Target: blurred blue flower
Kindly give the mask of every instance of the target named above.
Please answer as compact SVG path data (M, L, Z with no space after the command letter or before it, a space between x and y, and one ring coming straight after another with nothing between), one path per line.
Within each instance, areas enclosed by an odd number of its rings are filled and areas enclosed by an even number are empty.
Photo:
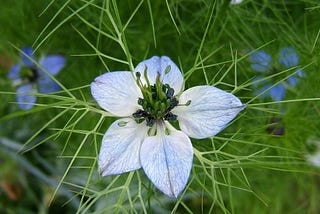
M258 77L254 78L254 85L257 89L254 94L257 96L258 95L269 88L274 84L270 79L265 79L263 78L278 71L274 66L272 62L272 57L263 50L259 50L251 55L248 60L253 63L250 67L261 74ZM293 87L298 83L299 77L303 76L303 72L300 68L296 73L296 74L291 76L284 81L272 87L268 92L261 95L263 97L270 95L274 101L281 101L285 97L286 89L286 85ZM282 66L286 68L290 68L298 65L299 61L298 55L296 51L293 47L285 47L280 50L279 54L278 63Z
M44 57L38 61L40 68L36 66L35 62L37 61L33 54L33 49L30 47L23 47L21 55L22 63L18 64L12 66L7 76L12 80L14 86L16 86L18 106L23 110L27 110L31 109L36 101L36 96L34 95L37 91L41 93L49 93L54 92L60 90L60 86L49 77L44 70L48 72L52 75L56 75L64 66L66 61L64 57L60 55L49 55Z

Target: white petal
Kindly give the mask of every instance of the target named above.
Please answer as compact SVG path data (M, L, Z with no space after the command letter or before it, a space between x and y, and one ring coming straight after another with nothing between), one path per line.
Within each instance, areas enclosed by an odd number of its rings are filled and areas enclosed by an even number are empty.
M149 81L151 85L155 84L157 75L161 72L160 61L160 57L157 56L153 56L153 57L143 61L139 63L136 67L134 72L139 72L141 75L141 80L142 78L144 85L146 82L144 77L144 73L147 68L147 76Z
M239 112L245 108L245 107L238 98L231 94L221 90L212 86L198 86L190 88L182 93L179 99L179 105L171 111L178 116L178 119L181 130L186 133L189 137L200 139L209 137L213 136L221 131ZM190 105L184 107L184 104L191 101Z
M165 194L171 197L177 197L186 186L192 166L193 154L193 150L191 142L187 135L180 131L174 130L173 129L169 135L164 134L164 130L158 129L158 132L156 136L151 136L146 138L142 145L140 155L141 164L146 174L156 187Z
M175 92L175 94L179 93L182 89L183 85L183 76L181 72L174 62L168 57L166 56L158 57L160 56L153 56L152 58L145 60L138 64L136 68L135 67L135 72L140 72L141 74L141 78L144 83L147 83L144 79L144 72L146 68L147 70L147 75L151 85L155 84L156 78L159 73L160 75L160 80L165 84L169 84L171 88L173 88Z
M142 97L141 92L137 85L134 77L132 72L124 71L120 71L118 72L109 72L97 77L94 82L91 83L91 93L94 98L102 108L117 116L130 116L139 109L138 100L139 97Z
M142 123L138 125L133 119L127 118L123 118L115 121L109 128L103 138L98 160L99 170L102 176L105 176L115 174L119 174L130 171L138 169L141 167L139 154L141 145L146 135L148 129L146 125Z
M162 56L161 59L161 66L163 78L161 82L169 84L171 88L173 88L175 92L175 95L179 93L182 89L183 85L183 80L184 82L183 76L181 72L174 62L168 57L164 56ZM166 70L169 66L170 70L166 72Z

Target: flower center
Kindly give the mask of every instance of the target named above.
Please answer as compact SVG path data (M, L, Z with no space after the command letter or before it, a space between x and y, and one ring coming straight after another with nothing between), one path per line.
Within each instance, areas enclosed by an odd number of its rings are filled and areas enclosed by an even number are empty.
M138 98L138 104L143 108L136 111L132 116L139 122L146 120L147 126L152 127L156 120L176 121L178 116L170 112L174 107L178 105L178 100L174 96L174 89L167 84L163 84L160 80L160 73L157 74L156 80L154 85L151 85L148 79L147 74L147 67L144 71L144 77L146 81L146 84L143 84L141 80L141 73L139 72L136 73L137 83L142 92L143 98ZM166 73L170 71L170 65L165 69Z
M22 69L20 72L20 77L25 80L32 83L36 81L39 77L38 70L34 67L26 67L29 69Z

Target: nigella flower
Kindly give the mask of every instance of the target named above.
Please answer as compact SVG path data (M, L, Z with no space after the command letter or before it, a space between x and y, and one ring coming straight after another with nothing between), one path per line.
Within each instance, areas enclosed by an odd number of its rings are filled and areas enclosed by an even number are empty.
M11 69L8 74L8 77L13 81L13 85L16 86L18 106L22 109L25 110L31 109L36 101L36 96L33 94L38 91L41 93L49 93L54 92L60 90L59 85L55 82L46 74L44 70L48 71L51 75L55 75L65 66L65 57L58 55L49 55L39 60L39 64L41 68L38 68L35 63L36 59L33 54L33 49L30 47L24 47L21 54L22 64L18 64L11 67Z
M250 67L261 74L258 77L254 79L254 86L258 88L254 93L256 96L267 89L272 86L273 82L272 83L270 79L266 80L261 79L267 76L271 75L279 71L277 67L272 60L272 57L263 50L260 50L255 52L249 57L249 61L253 63ZM281 101L285 97L286 89L287 85L293 87L298 83L299 77L303 76L303 72L300 68L296 74L291 76L284 81L278 84L271 88L268 92L261 95L263 97L270 95L274 101ZM298 65L299 61L298 55L293 47L286 47L280 50L279 55L278 61L279 65L286 69L293 67Z
M97 77L91 84L91 93L101 108L121 118L113 122L103 137L98 160L99 170L102 176L119 174L142 168L148 177L159 190L171 197L177 197L186 186L192 166L193 156L193 148L189 137L200 139L213 136L219 132L245 107L238 98L231 94L214 87L206 85L194 87L183 91L183 76L177 66L166 56L155 56L138 64L133 72L126 71L110 72ZM174 125L178 121L181 131L177 130Z

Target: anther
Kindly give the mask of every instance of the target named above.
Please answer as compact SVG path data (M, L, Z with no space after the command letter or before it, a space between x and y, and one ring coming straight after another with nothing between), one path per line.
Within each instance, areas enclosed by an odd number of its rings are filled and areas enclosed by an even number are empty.
M145 116L146 112L140 109L138 110L134 113L131 115L135 118L141 118Z
M147 126L152 127L153 126L155 122L153 118L149 117L148 118L147 116L146 121Z
M128 122L124 121L120 121L118 124L119 127L123 127L127 125Z
M171 112L170 112L166 114L164 118L165 120L170 121L176 121L177 119L177 115L176 115Z
M168 65L165 70L165 74L169 73L171 69L171 67L172 66Z
M189 100L184 104L179 104L179 106L189 106L191 104L191 100Z
M176 106L177 106L179 102L178 101L176 98L172 98L171 101L170 109L172 109Z
M166 94L168 98L172 98L174 94L174 89L173 89L169 87L166 93Z
M138 100L138 104L142 106L143 106L144 100L145 99L139 98Z

